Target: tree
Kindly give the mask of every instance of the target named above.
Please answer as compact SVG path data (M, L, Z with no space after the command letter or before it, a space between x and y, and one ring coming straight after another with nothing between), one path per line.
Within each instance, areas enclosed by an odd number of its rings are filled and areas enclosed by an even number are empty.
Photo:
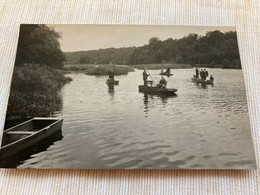
M61 38L61 34L57 32L52 28L45 25L27 24L23 24L20 28L16 60L15 63L16 66L20 66L26 64L36 64L55 67L58 68L62 66L65 60L65 56L61 50L59 40Z

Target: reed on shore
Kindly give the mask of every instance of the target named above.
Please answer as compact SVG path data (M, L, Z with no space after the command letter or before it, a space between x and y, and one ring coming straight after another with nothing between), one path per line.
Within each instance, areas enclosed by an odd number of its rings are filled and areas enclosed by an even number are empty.
M60 88L72 79L63 75L62 71L56 69L38 66L36 65L34 66L15 66L14 70L10 93L6 117L6 122L18 120L23 119L27 119L32 118L38 116L51 116L62 108L62 99L60 93Z
M65 72L74 71L79 72L83 72L88 75L95 75L99 76L108 75L108 71L111 70L113 70L115 75L127 75L129 71L130 72L134 71L134 68L126 65L116 65L104 64L100 65L90 64L75 64L71 65L65 65L63 69Z
M141 70L145 68L146 69L150 70L163 69L169 68L174 69L182 69L191 68L193 67L189 64L140 64L136 65L132 65L130 66L138 69L142 69Z

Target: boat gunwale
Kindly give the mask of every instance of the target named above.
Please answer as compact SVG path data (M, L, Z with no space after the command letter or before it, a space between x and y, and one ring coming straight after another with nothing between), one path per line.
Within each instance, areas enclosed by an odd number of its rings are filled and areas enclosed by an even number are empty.
M1 151L1 150L7 147L11 146L20 142L24 140L32 137L42 132L46 129L49 129L50 127L63 120L61 117L61 119L59 118L44 118L37 117L33 118L29 120L15 126L8 129L4 132L5 134L11 130L15 127L21 126L21 125L34 120L42 120L40 119L47 120L52 120L56 122L54 122L49 125L48 125L45 127L34 133L23 138L17 140L4 146L0 147L0 153ZM4 134L3 133L2 140L3 141Z
M163 93L172 92L170 93L176 92L179 90L175 88L161 88L154 86L146 86L146 87L143 85L139 85L139 87L138 85L139 91L141 87L141 90L146 89L150 90L157 89L164 89L165 91L160 90L162 91L155 91L153 92Z
M214 84L214 81L206 80L204 81L200 79L199 80L197 79L191 78L191 82L195 83L208 84Z

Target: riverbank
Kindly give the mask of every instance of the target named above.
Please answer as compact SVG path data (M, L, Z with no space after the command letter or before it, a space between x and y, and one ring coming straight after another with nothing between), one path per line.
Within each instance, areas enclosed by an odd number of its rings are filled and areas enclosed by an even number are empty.
M99 65L91 64L69 64L71 65L66 65L63 67L63 71L66 73L75 72L83 72L88 75L98 75L96 76L108 75L108 71L112 69L114 70L114 74L117 75L127 75L129 71L130 72L134 72L134 68L126 65L117 65L103 64Z
M191 68L193 67L189 64L142 64L138 65L132 65L130 66L140 70L143 70L144 68L150 70L154 70L170 68L173 69L186 69Z
M40 116L44 117L51 116L62 108L62 99L60 94L60 90L64 85L72 80L71 78L65 77L62 71L52 68L48 68L35 65L30 66L18 66L14 68L14 70L9 99L6 116L6 122L5 127L9 127L16 124L33 117Z

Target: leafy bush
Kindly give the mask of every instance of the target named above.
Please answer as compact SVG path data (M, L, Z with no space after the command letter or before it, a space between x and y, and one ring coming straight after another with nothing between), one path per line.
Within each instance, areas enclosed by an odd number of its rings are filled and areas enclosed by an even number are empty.
M30 118L38 116L50 116L62 108L62 99L59 93L60 89L63 85L71 80L71 78L66 78L61 72L61 71L50 68L43 67L37 66L22 66L20 67L15 67L13 76L6 117L6 120L14 120L24 118Z

